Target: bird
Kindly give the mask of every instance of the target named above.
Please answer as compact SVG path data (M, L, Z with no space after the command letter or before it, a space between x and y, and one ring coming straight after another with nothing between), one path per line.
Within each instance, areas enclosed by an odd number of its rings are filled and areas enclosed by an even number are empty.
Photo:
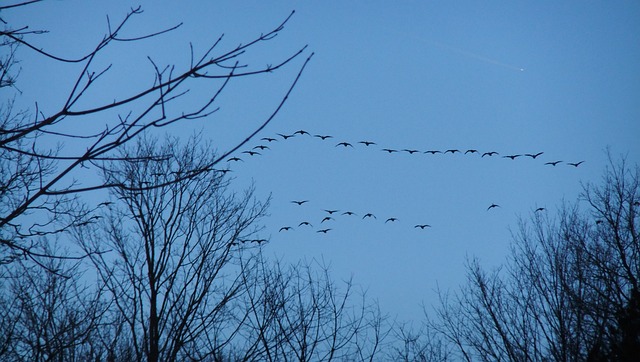
M390 221L393 222L397 221L398 219L394 217L390 217L392 218L388 218L385 222L386 223Z
M254 242L258 244L262 244L260 243L265 242L268 240L264 239L252 239L254 240L250 240L250 242Z
M483 153L481 157L488 156L498 155L500 153L493 151L489 151L491 152L487 152Z
M325 209L324 211L331 215L339 211L340 210L329 210Z
M343 212L342 215L347 215L349 216L356 215L355 213L350 211L345 211L347 212Z
M294 203L298 205L301 205L309 201L310 200L302 200L300 201L294 200L290 202L293 203Z
M371 213L368 213L364 215L363 218L363 219L369 217L371 217L377 219L377 217Z
M295 134L306 135L304 134L310 135L307 131L301 130L299 130L293 133Z
M326 221L328 221L335 220L335 219L329 216L325 217L324 217L321 222L322 223Z
M298 226L308 226L313 227L313 225L306 221L301 222Z
M278 133L279 136L283 137L284 140L288 140L286 139L291 138L295 136L294 134L290 135L287 135Z
M446 153L450 153L455 154L457 151L458 153L461 152L457 149L449 149L444 152L446 155Z
M530 158L534 159L543 154L545 152L539 152L535 154L530 154L528 153L523 156L525 156L532 157Z
M417 224L419 225L415 225L414 228L417 228L424 229L428 227L431 227L431 225L425 224Z
M227 162L229 162L236 161L234 162L240 161L244 161L240 158L236 157L232 157L228 159Z
M433 155L437 153L442 153L442 151L434 150L430 150L423 152L426 153L424 154L429 153Z
M279 230L279 232L292 230L292 227L288 226L283 226L285 227L281 227Z
M398 152L397 150L393 149L384 148L383 150L382 148L382 151L390 153Z
M500 206L494 203L493 203L486 209L489 210L493 208L500 207Z
M347 142L342 142L338 143L335 147L341 146L348 147L353 147L353 145Z
M471 153L477 153L479 152L475 149L469 149L467 150L466 150L464 154Z
M539 207L533 212L538 212L543 211L546 209L543 207Z
M314 135L314 137L319 138L322 140L325 140L329 138L333 138L333 136L329 135Z
M413 149L404 149L401 151L408 152L410 154L412 154L420 152L420 151Z
M366 146L374 145L377 143L370 141L360 141L357 143L364 144Z
M517 154L515 155L507 155L502 157L505 158L510 158L511 160L515 160L515 158L520 157L523 155Z
M257 146L256 146L252 149L258 149L262 150L267 149L271 149L267 146L263 145L259 145Z
M251 156L257 155L261 155L261 153L254 151L244 151L241 153L249 154Z
M554 161L552 162L546 162L545 165L550 165L555 166L563 161Z
M266 137L260 139L268 142L278 141L274 138Z
M566 164L572 166L577 167L581 164L585 162L586 161L579 161L581 162L573 163L568 163Z
M326 229L317 230L317 233L322 233L326 234L329 231L333 229L328 228Z

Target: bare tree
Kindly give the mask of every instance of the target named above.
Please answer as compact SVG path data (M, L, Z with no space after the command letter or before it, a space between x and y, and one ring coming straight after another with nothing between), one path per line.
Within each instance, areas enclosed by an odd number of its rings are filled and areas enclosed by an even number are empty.
M191 59L184 65L163 65L161 61L147 58L155 79L149 84L137 90L119 90L117 94L92 95L91 91L111 74L111 65L101 66L97 64L110 63L107 50L117 43L134 47L140 42L150 42L176 29L180 25L148 34L127 34L127 25L143 13L140 7L131 10L118 22L113 22L107 17L107 32L86 54L76 57L51 53L37 45L38 34L44 33L34 25L11 24L3 19L4 30L0 31L0 90L6 100L0 107L0 262L8 263L25 255L43 266L40 259L52 256L44 253L39 236L57 234L91 221L97 206L82 206L78 196L83 192L115 188L132 191L165 185L161 184L132 185L113 178L96 184L78 182L90 176L106 162L118 160L131 161L118 152L126 144L155 128L161 128L177 122L211 117L218 109L218 98L232 80L278 71L305 51L306 46L278 60L265 60L258 68L244 62L250 51L269 41L282 31L290 16L273 29L239 45L223 49L222 37L213 40L209 48L199 51L191 47L186 50ZM17 48L33 52L44 60L76 66L76 77L72 79L66 100L59 109L48 111L39 108L37 102L32 110L15 110L15 99L21 96L18 86ZM198 169L184 170L180 177L167 179L162 182L178 182L210 169L244 144L269 123L282 107L311 57L309 56L271 114L260 116L264 121L254 129L247 130L247 137ZM27 6L38 12L38 1L27 1L22 3L0 6L4 16L19 6ZM144 154L145 160L161 163L175 155L169 154ZM207 82L208 93L188 92L193 86ZM73 125L80 120L84 120L83 131L75 131ZM51 147L73 142L75 147ZM99 114L101 119L100 125L93 121Z
M514 235L513 251L509 262L503 267L487 274L475 259L468 265L468 281L461 291L453 296L442 295L442 306L436 311L437 319L432 325L460 351L460 356L466 360L505 361L632 361L640 354L640 318L638 277L640 277L640 241L638 231L640 204L640 172L637 166L630 170L623 159L617 166L612 160L600 186L588 185L584 187L581 199L588 208L584 212L580 204L561 207L555 220L546 214L534 213L530 222L522 222L518 233Z
M216 157L212 148L201 146L194 137L182 147L177 139L170 139L162 145L146 138L138 141L135 147L126 148L121 157L129 161L114 161L104 168L106 183L120 183L128 187L111 189L115 204L110 206L100 229L91 225L76 228L76 238L96 267L100 279L114 304L114 315L122 319L126 325L136 360L156 361L201 360L217 353L226 344L224 335L215 335L215 331L223 331L229 317L232 304L242 290L241 281L234 270L238 253L256 246L256 221L265 214L267 204L254 201L252 189L238 196L227 188L229 180L221 170L212 170L185 178L183 174L195 169L207 169ZM172 158L159 161L147 157L156 154L173 154ZM144 188L148 184L162 187Z

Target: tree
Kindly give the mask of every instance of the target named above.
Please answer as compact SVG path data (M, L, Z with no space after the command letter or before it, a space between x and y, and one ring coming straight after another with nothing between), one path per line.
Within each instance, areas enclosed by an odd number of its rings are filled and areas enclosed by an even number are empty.
M8 263L25 256L43 267L42 257L53 257L44 252L39 237L58 234L90 221L99 206L85 206L80 198L81 193L103 189L138 190L165 186L161 184L131 185L112 179L97 184L85 184L78 182L113 160L134 161L118 152L122 147L154 129L189 120L209 118L217 111L219 96L232 80L278 71L304 52L306 46L281 60L263 62L272 65L252 67L243 60L249 51L274 38L284 27L291 15L275 28L241 45L221 51L222 37L212 41L212 45L203 51L190 48L190 62L185 65L164 65L159 61L148 58L155 79L149 84L134 91L120 89L118 94L91 95L91 91L110 74L111 65L100 67L99 62L109 63L107 50L115 44L135 47L137 43L153 41L181 25L148 34L127 34L127 25L143 13L139 7L129 11L120 22L113 23L107 18L108 32L86 54L76 57L50 53L37 46L37 36L45 31L1 20L6 26L0 33L0 90L8 101L0 106L0 247L0 262ZM57 110L47 111L36 106L31 110L15 110L15 99L21 95L17 86L19 69L17 56L19 48L34 52L44 60L76 66L76 79L69 79L70 86L66 100ZM274 111L255 130L248 130L246 138L199 169L183 170L179 178L170 178L164 182L178 182L209 170L248 141L274 118L292 91L311 55L306 60ZM18 7L28 6L37 11L38 1L27 1L22 3L0 6L3 16ZM172 154L145 154L145 160L160 163L172 158ZM208 94L196 94L189 89L203 82L208 83ZM79 120L86 126L81 131L71 125ZM74 147L50 146L74 143ZM100 124L93 121L100 115Z
M114 316L124 321L136 360L163 361L201 360L217 354L228 342L224 327L231 317L232 305L242 291L242 281L233 275L234 266L238 261L238 253L257 246L256 221L264 215L268 204L254 201L252 189L238 196L228 189L229 181L224 170L208 169L216 158L212 149L193 138L183 146L175 139L170 139L160 146L156 140L139 139L134 148L124 148L121 159L129 161L114 161L104 168L105 183L119 183L127 187L111 189L113 200L119 200L114 205L110 205L100 228L89 226L75 228L75 238L93 263L114 307ZM174 157L159 161L148 156L157 154L170 154ZM183 174L203 169L209 170L186 178ZM145 188L148 184L162 187Z
M640 269L640 241L638 228L640 207L640 171L637 165L630 169L623 158L617 166L612 160L600 186L585 184L579 204L562 206L556 219L551 219L547 214L534 213L530 223L522 221L519 231L515 236L511 258L505 266L489 273L485 272L476 260L469 262L467 283L460 292L452 296L443 295L441 307L436 311L439 320L431 325L449 340L466 360L507 361L628 361L635 360L640 352L640 311L638 302Z

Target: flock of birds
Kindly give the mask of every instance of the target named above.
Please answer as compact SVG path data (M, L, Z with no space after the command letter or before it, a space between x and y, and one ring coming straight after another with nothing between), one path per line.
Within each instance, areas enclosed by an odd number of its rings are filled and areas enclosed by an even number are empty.
M336 209L321 209L325 214L319 222L301 221L297 224L281 226L277 232L288 232L298 229L305 229L314 230L319 234L328 234L334 228L326 227L337 221L335 217L357 217L363 220L369 219L374 220L378 217L370 211L361 215L351 211L343 211ZM453 148L442 150L436 150L432 149L423 151L410 148L399 149L389 148L380 148L379 150L388 154L398 153L417 154L449 154L478 155L482 158L487 157L501 157L507 159L514 160L521 157L526 158L536 159L544 154L544 152L502 155L496 151L481 152L476 149L466 149L462 150ZM278 133L273 137L264 137L260 139L265 144L259 144L251 149L242 151L241 154L250 157L261 156L263 151L270 150L269 144L280 141L286 141L295 137L312 137L326 142L334 137L330 135L318 134L312 134L304 130L299 130L289 134ZM348 142L344 141L336 143L334 147L343 148L355 148L354 144L367 148L372 148L378 144L368 139L356 142ZM543 164L554 167L562 163L577 168L586 161L568 162L560 160L552 160ZM433 227L428 223L418 223L413 226L414 229L424 230ZM310 202L307 200L292 200L291 203L297 206L302 206ZM397 217L380 218L384 220L384 224L399 222ZM225 160L229 163L245 161L240 157L235 156ZM501 206L493 202L486 210L490 211ZM540 212L546 209L540 206L534 212ZM267 240L264 239L253 240L259 244ZM226 168L220 172L229 172L230 168ZM316 229L313 228L316 223Z

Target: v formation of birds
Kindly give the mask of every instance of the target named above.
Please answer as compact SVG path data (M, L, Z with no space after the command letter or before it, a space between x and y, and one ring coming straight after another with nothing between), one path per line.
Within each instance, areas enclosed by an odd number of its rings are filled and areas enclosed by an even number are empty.
M321 220L314 222L305 220L298 222L294 225L285 225L279 228L279 232L288 232L299 229L315 230L318 234L326 234L333 230L329 225L336 222L336 217L343 218L347 217L356 218L362 221L371 220L378 220L377 216L372 212L358 213L349 210L323 209L325 215ZM435 155L440 154L448 154L477 155L481 158L490 157L500 157L506 159L515 160L519 158L527 158L536 159L544 154L544 152L517 154L508 154L502 155L496 151L489 151L481 152L475 149L420 150L407 148L402 149L386 148L380 148L379 150L388 154L398 153ZM273 137L262 137L263 144L258 145L249 150L241 151L249 157L261 156L263 151L272 149L269 145L274 142L285 141L295 137L311 137L328 143L334 137L330 135L318 134L312 134L304 130L299 130L292 133L278 133ZM343 141L335 143L335 148L354 148L358 146L373 150L378 143L368 140L364 140L356 142ZM566 162L562 160L553 160L544 163L545 166L554 167L563 164L576 168L586 161ZM426 230L432 227L429 223L410 224L416 230ZM392 216L379 219L385 224L393 224L401 221L397 218ZM305 206L311 200L291 200L290 203L295 207ZM226 159L227 163L244 161L241 157L236 156ZM490 212L502 206L492 202L485 211ZM539 206L534 212L540 212L546 209ZM219 171L228 172L229 168ZM267 240L260 239L260 243Z

